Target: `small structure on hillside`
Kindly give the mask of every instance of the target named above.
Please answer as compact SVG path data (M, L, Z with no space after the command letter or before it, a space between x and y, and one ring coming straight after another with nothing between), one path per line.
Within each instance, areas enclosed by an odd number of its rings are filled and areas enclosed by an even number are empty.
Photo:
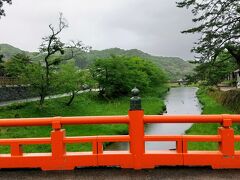
M234 86L237 86L235 87L240 88L240 69L238 69L229 74L228 75L226 79L226 80L234 82Z
M240 88L240 69L238 69L234 71L235 78L236 80L236 84L237 88Z
M178 85L183 85L183 79L178 79L180 80L177 80Z
M189 82L185 79L181 79L177 80L178 85L185 85Z

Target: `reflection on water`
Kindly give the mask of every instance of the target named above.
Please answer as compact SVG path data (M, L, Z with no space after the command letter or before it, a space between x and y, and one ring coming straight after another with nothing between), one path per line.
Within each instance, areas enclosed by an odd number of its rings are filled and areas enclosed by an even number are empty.
M196 96L197 88L193 87L179 87L177 88L171 88L171 89L166 97L165 104L166 104L167 112L166 114L201 114L201 106ZM165 124L150 124L146 125L145 130L145 134L149 135L152 134L152 135L167 134L175 135L184 134L185 131L191 127L191 124L186 124L188 123L182 124L178 123L178 124L173 123L171 124L167 124L163 123ZM146 145L146 150L158 150L175 149L176 147L175 142L148 142L144 145ZM128 143L114 143L112 144L105 149L107 150L126 150L130 147Z

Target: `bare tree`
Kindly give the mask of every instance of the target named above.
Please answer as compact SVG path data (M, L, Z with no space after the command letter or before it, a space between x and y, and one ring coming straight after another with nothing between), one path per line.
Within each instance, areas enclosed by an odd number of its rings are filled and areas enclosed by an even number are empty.
M0 0L0 18L1 20L1 16L5 16L5 12L3 8L2 8L4 3L12 4L12 0ZM2 77L3 73L3 68L4 70L3 64L2 66L3 60L2 60L4 57L4 55L0 54L0 74Z
M5 12L3 8L2 8L4 3L12 4L12 0L0 0L0 19L1 17L1 16L5 16Z
M64 42L63 44L58 36L63 30L64 29L68 27L68 25L66 21L63 17L63 15L64 14L60 13L58 27L56 30L50 23L49 27L51 31L51 33L49 36L43 37L43 42L40 46L40 52L44 54L44 60L45 74L42 74L42 82L45 82L41 84L40 99L40 106L42 106L44 102L46 96L49 92L50 80L50 70L51 66L58 64L59 58L51 59L52 56L57 53L64 54Z
M91 47L86 46L85 47L81 41L74 42L76 41L72 41L67 45L66 45L60 40L59 35L65 28L68 28L68 24L62 13L60 13L59 18L58 27L56 28L55 29L51 23L49 26L51 33L51 34L45 37L43 37L43 41L41 45L40 46L40 52L44 54L44 60L43 65L45 74L42 74L42 82L40 94L40 106L42 106L44 102L45 98L49 93L51 91L51 87L50 80L52 70L63 61L66 61L72 59L80 53L84 51L88 51ZM67 51L67 53L64 52ZM68 55L63 55L66 54Z

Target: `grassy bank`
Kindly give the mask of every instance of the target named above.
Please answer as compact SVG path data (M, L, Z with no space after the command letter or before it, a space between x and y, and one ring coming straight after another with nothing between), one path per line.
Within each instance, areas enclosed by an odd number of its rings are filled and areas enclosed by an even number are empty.
M239 114L240 112L240 90L238 89L226 91L222 91L215 89L211 89L211 91L209 91L209 95L213 97L218 101L216 102L218 102L226 107L228 107L235 112Z
M209 94L208 90L204 88L200 88L197 94L198 98L200 102L203 106L202 111L203 109L202 114L234 114L234 112L229 108L224 106L217 102L215 98L209 95ZM191 135L212 135L217 134L217 130L220 125L221 124L212 124L208 123L210 124L194 124L191 128L186 131L186 134ZM215 150L219 147L217 143L209 143L195 142L193 143L189 143L189 149L192 150ZM236 134L240 134L240 130L239 125L234 124L233 126L235 133ZM240 144L236 143L236 147L234 148L240 149Z
M125 115L128 113L129 105L129 97L124 97L120 98L110 101L105 101L98 98L96 93L87 93L78 95L71 106L65 106L66 98L62 98L51 100L47 100L45 105L43 109L39 109L37 102L25 103L17 105L13 105L6 107L2 107L0 110L0 118L31 117L41 117L64 116L90 116L113 115ZM128 125L79 125L77 126L65 126L67 136L97 135L103 135L128 134ZM49 137L51 129L51 127L13 127L9 128L0 128L0 138L11 138L40 137ZM142 98L142 105L145 111L145 114L158 114L162 112L165 106L162 98L165 93L167 88L157 88L155 91L145 95ZM50 145L26 145L28 146L23 146L24 152L50 152ZM68 151L91 150L91 145L86 143L84 144L75 144L66 146ZM0 146L0 153L4 153L9 152L9 147L5 146Z

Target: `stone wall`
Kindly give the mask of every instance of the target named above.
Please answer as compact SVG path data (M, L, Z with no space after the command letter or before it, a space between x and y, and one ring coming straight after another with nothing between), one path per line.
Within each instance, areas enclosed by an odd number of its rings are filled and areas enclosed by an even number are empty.
M38 96L37 95L37 94L32 92L31 88L28 86L3 86L1 87L0 88L0 102L15 100L30 98Z

